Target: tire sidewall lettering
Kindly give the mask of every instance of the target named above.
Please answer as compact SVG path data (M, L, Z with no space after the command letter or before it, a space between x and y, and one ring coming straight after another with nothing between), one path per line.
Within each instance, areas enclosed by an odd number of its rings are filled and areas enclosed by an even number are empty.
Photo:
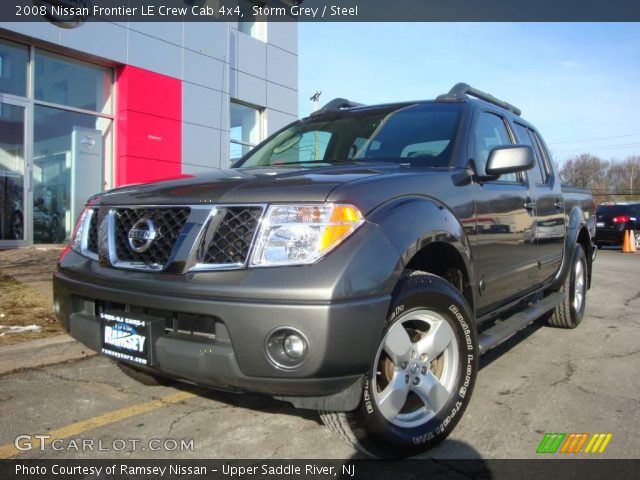
M378 428L385 437L389 436L385 431L391 430L391 441L398 444L411 444L417 447L429 442L438 442L448 434L455 424L468 404L473 385L476 372L477 356L475 336L475 327L464 306L441 292L435 291L432 303L426 304L445 317L453 328L458 345L458 352L460 365L454 390L455 394L451 396L441 411L435 416L423 425L409 429L402 429L385 420L375 404L370 376L376 373L372 370L365 378L363 392L362 413L379 426ZM420 300L420 295L410 294L391 307L386 324L387 329L403 314L424 305Z

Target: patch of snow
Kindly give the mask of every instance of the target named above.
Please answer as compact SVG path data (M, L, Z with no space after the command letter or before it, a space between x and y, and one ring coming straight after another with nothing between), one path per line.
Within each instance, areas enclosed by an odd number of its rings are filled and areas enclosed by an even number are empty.
M10 326L0 325L0 330L7 330L0 333L0 337L4 336L8 333L19 333L31 331L40 331L41 327L37 325L33 324L34 325L20 326Z

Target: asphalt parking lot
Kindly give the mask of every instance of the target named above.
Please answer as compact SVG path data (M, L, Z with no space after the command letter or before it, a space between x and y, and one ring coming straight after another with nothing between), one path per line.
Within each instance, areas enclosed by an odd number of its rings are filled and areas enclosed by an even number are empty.
M184 386L172 387L144 387L122 374L113 362L99 356L76 361L16 372L0 376L0 458L185 458L359 458L359 454L328 431L313 412L301 411L270 398L205 391ZM428 455L439 458L532 458L545 432L611 432L613 436L602 458L633 458L639 456L637 433L640 429L640 378L636 369L640 364L640 254L623 254L614 250L604 250L597 257L592 288L587 297L587 310L582 324L575 330L555 330L536 323L484 357L471 404L452 436ZM57 440L41 449L35 435L48 435ZM21 434L21 447L32 450L16 451L13 440Z

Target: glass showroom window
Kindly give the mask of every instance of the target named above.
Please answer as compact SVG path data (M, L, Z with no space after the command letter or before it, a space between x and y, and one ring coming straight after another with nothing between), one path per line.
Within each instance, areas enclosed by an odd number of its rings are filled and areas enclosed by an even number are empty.
M232 163L241 157L262 140L262 111L254 107L232 102L230 109L230 158Z
M25 120L24 109L25 108L0 102L0 240L9 240L20 241L24 240L24 220L25 216L24 189L25 166L24 129Z
M35 86L34 97L36 101L47 102L84 110L106 114L112 114L112 70L104 67L93 65L41 51L37 51L35 57Z
M109 178L112 143L112 80L113 74L111 69L36 50L34 66L34 99L32 169L33 189L33 243L57 243L68 240L75 221L80 213L87 198L105 189L105 179Z
M25 193L26 155L25 140L26 118L26 99L15 99L19 97L25 97L27 90L27 77L29 53L29 47L0 39L0 242L22 242L26 239L25 230L25 216L26 210Z
M0 39L0 93L5 93L20 96L26 96L27 82L28 47L21 45L4 41Z
M68 240L75 221L88 197L103 190L104 164L105 153L111 144L112 124L111 119L36 104L34 112L33 185L33 231L34 243L57 243Z

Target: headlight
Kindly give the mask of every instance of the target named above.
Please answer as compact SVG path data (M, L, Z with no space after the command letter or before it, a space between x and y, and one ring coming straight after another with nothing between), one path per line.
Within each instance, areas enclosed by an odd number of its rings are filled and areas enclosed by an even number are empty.
M83 253L83 241L86 241L87 230L89 226L91 215L97 214L97 210L90 208L99 204L102 197L101 195L97 195L90 198L85 206L76 222L71 238L70 244L70 248L78 253Z
M89 209L87 206L82 211L78 219L74 228L73 234L71 238L70 246L72 250L76 251L77 253L81 253L82 243L83 236L84 234L85 226L88 222L86 222Z
M313 263L325 255L356 230L364 221L361 213L355 206L340 204L309 204L307 205L274 205L270 206L260 228L251 261L251 266L263 266L305 264Z

